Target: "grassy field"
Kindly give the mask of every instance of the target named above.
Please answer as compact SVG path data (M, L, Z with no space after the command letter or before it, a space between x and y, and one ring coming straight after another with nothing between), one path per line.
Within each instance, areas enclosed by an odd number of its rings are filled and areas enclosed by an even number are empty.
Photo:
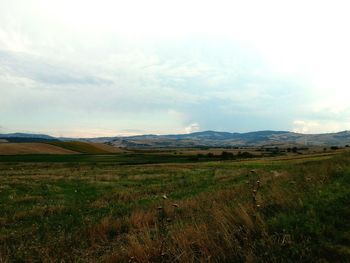
M4 156L0 156L0 162L19 162L52 163L56 162L65 163L90 163L91 165L99 163L124 165L131 164L141 164L164 163L180 163L189 162L192 157L183 155L184 156L176 156L168 154L167 155L163 154L162 155L154 154L137 154L131 153L129 154L86 154L78 155L74 154L58 155L41 155L37 154Z
M230 161L192 162L187 156L134 154L96 155L46 155L0 156L0 262L350 262L350 154L346 152L329 154Z

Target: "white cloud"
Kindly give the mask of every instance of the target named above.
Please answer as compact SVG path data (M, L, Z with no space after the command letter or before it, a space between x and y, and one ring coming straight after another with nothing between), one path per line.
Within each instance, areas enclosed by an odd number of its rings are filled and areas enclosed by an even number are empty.
M293 123L294 127L293 131L297 133L304 133L304 134L316 132L315 131L320 128L320 123L316 121L311 121L295 120Z
M6 31L0 28L0 49L2 49L14 52L27 52L29 51L30 41L21 34L19 32L13 31Z
M326 133L330 133L342 131L346 130L350 130L350 121L346 122L340 122L329 120L322 120L318 121L312 120L295 120L293 123L294 128L293 131L299 133L309 134Z
M189 125L190 126L185 127L185 132L187 133L191 133L196 132L200 130L200 125L197 123L193 123Z

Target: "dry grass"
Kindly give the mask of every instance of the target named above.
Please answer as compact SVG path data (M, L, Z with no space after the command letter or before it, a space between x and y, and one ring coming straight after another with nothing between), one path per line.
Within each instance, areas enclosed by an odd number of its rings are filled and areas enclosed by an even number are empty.
M143 174L139 174L133 175L128 176L128 179L133 180L151 180L164 178L168 178L169 176L169 174L165 173L161 173L163 174L148 174L150 175L146 174L147 175Z
M157 213L158 212L154 209L150 209L146 210L142 209L137 209L132 212L132 213L128 219L128 221L131 227L136 229L140 229L144 228L153 227L156 225Z
M121 232L123 225L123 220L121 219L117 219L110 216L101 219L99 223L88 230L89 242L93 245L110 242L111 240L117 236L117 234Z
M65 211L65 207L62 205L58 205L54 206L49 206L39 207L35 207L32 209L31 210L19 211L16 212L13 217L13 221L17 221L30 218L41 218L59 214L64 212Z
M27 195L25 196L18 197L13 200L17 203L21 203L34 202L38 202L44 200L44 197L40 196L29 196Z
M94 201L90 204L90 207L94 209L98 209L108 207L109 204L107 200L102 199L98 199Z
M218 180L224 181L229 180L237 176L244 174L248 174L248 169L240 168L242 169L229 169L231 170L225 169L217 169L216 168L214 177L217 181Z
M108 182L112 181L116 181L120 179L120 176L115 174L103 174L99 175L96 175L95 178L96 181Z
M225 206L214 205L211 212L208 216L209 222L203 221L203 217L196 219L195 215L191 215L192 221L187 223L176 222L167 228L165 234L162 234L159 226L154 228L146 226L128 235L126 251L124 255L113 251L107 261L111 262L116 259L117 254L119 261L143 262L210 262L216 259L221 259L228 262L232 257L232 253L238 259L248 257L256 259L252 252L250 245L251 237L262 235L261 231L263 225L258 219L254 218L247 212L247 208L241 205L233 209ZM230 251L229 255L226 251Z
M42 143L2 143L4 144L0 144L0 155L9 155L28 154L74 154L78 152L76 152L56 146L48 144Z

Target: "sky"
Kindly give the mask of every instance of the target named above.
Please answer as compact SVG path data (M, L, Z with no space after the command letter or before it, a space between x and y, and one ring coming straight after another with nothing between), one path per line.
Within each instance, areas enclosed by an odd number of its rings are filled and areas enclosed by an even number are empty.
M295 0L238 1L156 0L138 1L94 0L0 0L0 133L17 132L43 133L58 136L83 137L112 136L118 135L187 133L206 130L241 132L264 130L284 130L307 133L320 133L350 130L350 66L349 1Z

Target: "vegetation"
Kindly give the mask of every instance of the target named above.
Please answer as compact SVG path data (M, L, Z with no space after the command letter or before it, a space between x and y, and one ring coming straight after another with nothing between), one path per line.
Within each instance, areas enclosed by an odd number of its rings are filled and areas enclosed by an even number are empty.
M209 152L209 153L205 155L201 153L198 153L196 157L192 157L191 160L195 160L197 161L202 160L209 161L214 159L219 160L228 160L247 159L256 157L258 157L253 154L248 152L241 152L239 151L236 155L233 153L232 152L222 151L220 155L216 155L213 153Z
M186 155L178 156L167 154L145 154L132 153L128 154L102 154L96 155L92 154L76 155L78 154L55 155L54 154L46 155L37 154L25 155L0 156L0 162L25 162L48 163L67 163L65 162L74 163L89 163L92 165L98 163L108 163L125 165L132 164L143 164L166 163L179 163L189 162L191 159L191 157Z
M0 262L204 262L349 262L350 254L350 153L329 155L306 156L284 159L233 161L220 161L189 163L187 156L153 155L146 161L147 155L128 154L108 155L22 156L1 157L0 170ZM141 159L152 164L142 165L120 165L121 163L137 164ZM56 158L65 158L58 162L51 162Z
M161 153L152 151L152 152L127 153L111 154L86 154L82 155L72 154L67 154L63 155L59 154L38 154L16 155L0 155L0 162L64 162L87 163L111 163L124 165L139 164L171 163L205 162L223 160L233 160L253 158L257 156L247 152L238 152L236 156L232 153L223 151L221 154L217 155L210 153L206 155L202 154L193 155L189 154L176 155L171 152L167 152Z

